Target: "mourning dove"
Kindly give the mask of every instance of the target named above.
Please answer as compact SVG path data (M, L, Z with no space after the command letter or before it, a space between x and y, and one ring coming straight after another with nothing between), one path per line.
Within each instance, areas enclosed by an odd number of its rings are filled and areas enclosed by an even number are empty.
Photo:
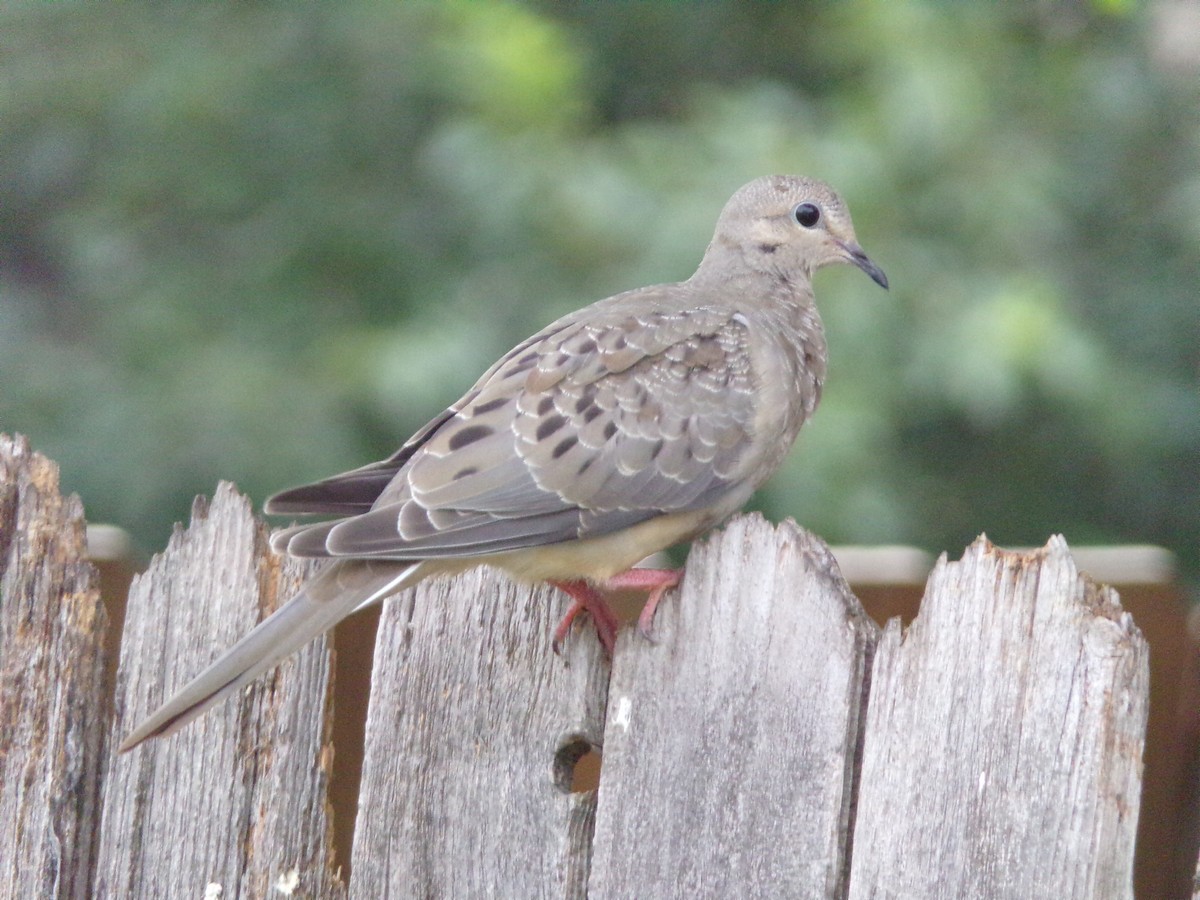
M851 262L886 289L886 277L857 244L848 210L827 184L801 177L770 175L738 189L723 209L704 257L689 280L624 292L561 318L503 355L461 399L422 428L389 459L271 497L268 513L335 515L331 521L288 528L274 535L272 547L294 556L332 560L303 589L176 694L129 735L120 750L175 730L348 615L424 579L488 563L523 581L556 583L577 600L555 637L560 641L576 612L588 610L610 652L616 624L597 587L638 587L652 592L641 622L646 626L662 591L678 582L678 572L629 568L650 554L698 535L737 511L779 466L819 399L826 370L826 344L811 287L812 272L825 265Z

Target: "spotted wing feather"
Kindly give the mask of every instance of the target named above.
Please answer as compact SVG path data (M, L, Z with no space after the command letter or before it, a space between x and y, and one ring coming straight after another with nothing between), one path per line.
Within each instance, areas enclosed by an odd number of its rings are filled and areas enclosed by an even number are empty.
M684 313L615 313L559 323L507 354L464 398L421 435L370 510L341 521L292 530L283 543L296 555L384 557L402 559L473 556L610 533L664 513L701 509L715 505L736 479L738 465L750 442L755 413L755 390L745 323L727 310L701 308Z

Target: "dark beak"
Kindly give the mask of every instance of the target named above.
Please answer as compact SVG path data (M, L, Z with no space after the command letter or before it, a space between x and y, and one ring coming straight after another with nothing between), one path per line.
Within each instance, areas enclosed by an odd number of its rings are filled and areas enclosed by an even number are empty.
M848 260L867 274L873 281L886 290L889 286L887 277L880 267L871 261L859 245L853 242L848 242L842 245L848 255Z

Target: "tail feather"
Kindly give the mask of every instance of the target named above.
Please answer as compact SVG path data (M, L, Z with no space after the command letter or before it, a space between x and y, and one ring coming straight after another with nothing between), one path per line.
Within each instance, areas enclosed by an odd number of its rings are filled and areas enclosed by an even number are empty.
M170 734L227 696L245 685L351 613L416 583L426 574L420 563L410 564L383 562L345 561L330 565L303 586L301 591L261 623L164 703L125 738L118 751L127 752L149 738Z

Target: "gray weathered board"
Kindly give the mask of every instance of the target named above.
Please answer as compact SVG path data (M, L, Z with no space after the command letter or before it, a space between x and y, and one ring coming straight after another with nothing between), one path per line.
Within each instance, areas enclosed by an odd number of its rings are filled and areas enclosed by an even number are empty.
M826 545L790 522L774 528L757 515L734 520L718 538L698 545L690 557L681 597L662 604L651 644L633 632L621 635L610 690L591 888L591 897L771 897L840 896L844 888L856 752L860 744L866 678L877 629L847 588Z
M601 742L608 665L594 637L568 639L561 659L552 652L550 636L565 607L565 597L546 587L531 591L481 568L454 580L430 582L388 604L378 632L359 811L352 858L351 898L442 897L584 898L595 805L595 795L570 793L570 770L581 749Z
M0 898L80 898L88 896L93 858L106 721L103 688L104 611L100 599L97 574L85 560L84 514L78 499L60 497L57 466L32 451L25 439L0 435Z
M108 760L95 895L99 898L166 897L265 897L277 885L300 884L306 897L344 897L344 888L331 870L326 803L328 774L327 713L329 655L323 637L236 697L172 735ZM113 747L146 715L295 590L308 566L282 560L268 551L264 526L255 520L248 502L225 484L210 504L197 500L189 529L173 533L166 551L131 585L117 683Z
M887 626L876 653L868 710L850 882L850 898L1118 898L1132 895L1132 863L1138 810L1149 679L1147 646L1110 589L1098 587L1078 574L1064 540L1056 537L1040 552L1009 554L978 540L956 564L941 559L929 579L920 614L903 635L895 621Z
M361 795L348 885L332 868L326 796L329 768L328 653L324 639L176 734L115 758L109 748L147 711L285 598L306 569L271 556L247 502L224 486L132 587L113 714L99 674L103 619L82 554L79 504L59 500L54 467L18 441L0 441L0 671L5 727L0 743L0 895L19 897L485 897L511 898L897 897L1129 897L1147 694L1146 646L1113 595L1079 577L1060 538L1038 552L1014 555L977 541L959 563L939 562L918 619L903 634L895 622L880 633L847 589L825 544L798 527L742 516L692 551L683 587L664 599L651 639L623 632L611 671L589 629L578 628L555 657L549 638L567 600L551 590L522 588L483 568L390 600L379 630ZM603 747L600 792L571 792L571 762L587 746Z

